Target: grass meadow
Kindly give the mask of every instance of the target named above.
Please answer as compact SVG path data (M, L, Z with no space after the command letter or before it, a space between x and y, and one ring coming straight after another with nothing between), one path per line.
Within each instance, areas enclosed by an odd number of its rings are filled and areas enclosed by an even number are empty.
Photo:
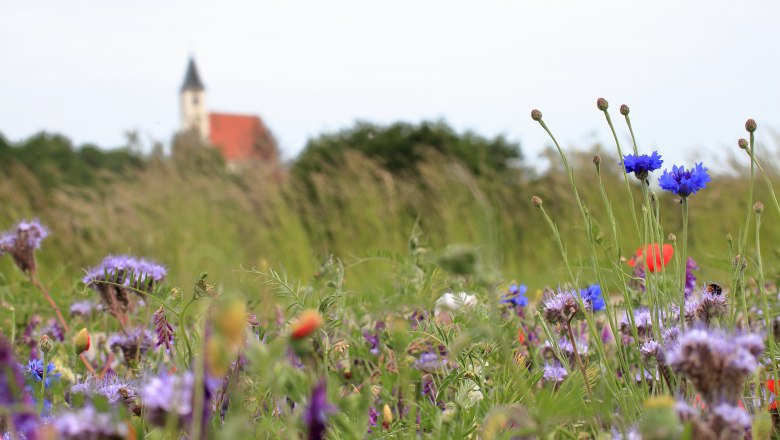
M700 191L684 196L660 189L657 178L674 164L666 163L644 181L624 172L622 156L665 152L626 135L628 116L607 109L620 139L585 152L558 148L552 140L546 154L551 166L542 172L524 163L494 174L480 174L435 152L426 155L411 174L393 173L358 152L309 176L305 184L288 172L260 165L234 172L195 147L184 155L150 157L143 168L120 174L96 174L99 185L48 187L22 165L11 167L0 183L0 228L15 236L18 221L37 219L49 232L34 251L35 268L19 266L8 246L0 260L0 363L7 373L0 387L0 429L9 438L646 438L771 438L779 427L774 392L777 379L778 279L780 275L780 209L773 190L780 182L775 149L754 143L752 131L737 130L727 163L704 163L712 180ZM140 266L98 266L107 255L134 255L163 264L166 276L157 279ZM634 259L637 249L651 243L671 245L672 257L651 271L652 258ZM698 264L690 294L685 294L687 257ZM38 360L52 380L50 386L31 362ZM72 304L89 302L89 312L72 312ZM602 303L583 290L597 285ZM65 323L59 322L47 294L62 312ZM566 129L540 117L558 135ZM737 137L747 138L746 149L737 145Z

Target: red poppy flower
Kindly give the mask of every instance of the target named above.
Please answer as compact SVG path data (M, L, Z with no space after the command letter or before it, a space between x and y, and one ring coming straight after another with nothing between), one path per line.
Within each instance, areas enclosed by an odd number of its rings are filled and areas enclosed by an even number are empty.
M640 259L642 259L646 254L647 268L650 272L660 271L670 262L674 252L674 248L669 244L663 244L662 250L657 243L654 243L639 247L636 252L635 257L627 262L630 267L634 267Z
M772 396L776 399L777 393L777 388L779 388L776 381L775 381L771 379L767 381L766 386L769 391L775 396ZM768 409L770 410L774 410L778 409L778 400L775 400L769 405Z
M521 326L518 330L518 334L517 337L520 344L524 344L525 342L525 333L522 327Z

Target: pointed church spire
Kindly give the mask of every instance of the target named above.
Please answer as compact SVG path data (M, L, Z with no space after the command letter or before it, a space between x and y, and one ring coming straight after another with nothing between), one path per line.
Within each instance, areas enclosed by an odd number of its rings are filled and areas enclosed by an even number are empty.
M181 88L182 91L190 90L193 91L203 91L205 87L201 80L193 57L190 57L185 78Z

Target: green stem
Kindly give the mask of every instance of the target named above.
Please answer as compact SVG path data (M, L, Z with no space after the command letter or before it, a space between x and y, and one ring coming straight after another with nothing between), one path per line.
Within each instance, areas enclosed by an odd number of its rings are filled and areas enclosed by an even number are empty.
M42 414L44 406L45 386L46 382L47 370L47 361L46 357L47 353L43 352L42 360L43 364L42 373L42 377L40 391L40 395L38 401L38 414Z
M768 350L769 359L773 360L776 359L775 354L775 339L773 329L773 324L771 321L773 315L771 315L765 288L765 281L763 271L762 252L761 254L760 238L761 212L756 210L756 221L755 225L756 231L756 257L759 282L758 281L759 292L762 299L764 308L763 313L766 331L769 339ZM775 384L778 384L778 362L771 362L773 369L773 373ZM751 139L752 141L752 132Z
M688 225L688 199L687 196L682 198L682 219L683 223L682 244L681 261L682 259L682 269L679 271L682 273L680 289L678 292L683 293L680 297L680 321L682 330L685 330L685 316L684 312L685 304L685 295L686 273L685 268L687 264L687 247Z

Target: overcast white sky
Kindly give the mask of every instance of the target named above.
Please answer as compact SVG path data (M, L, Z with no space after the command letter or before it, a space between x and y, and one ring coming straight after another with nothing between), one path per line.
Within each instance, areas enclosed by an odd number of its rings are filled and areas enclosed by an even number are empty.
M641 1L552 0L520 1L393 0L279 1L136 1L128 2L4 0L0 7L0 132L15 142L42 129L64 133L78 143L93 142L103 146L121 146L125 130L137 129L148 137L168 142L179 122L178 93L189 53L194 54L207 89L207 106L212 110L260 114L278 138L286 157L293 157L312 135L349 126L356 118L383 123L443 118L460 130L471 129L488 136L502 134L520 142L531 164L548 141L542 129L528 117L531 108L539 107L556 136L567 145L585 146L610 139L603 116L594 106L597 96L609 99L616 120L620 103L629 103L641 149L660 148L668 163L707 158L712 153L735 148L747 116L757 119L764 140L770 139L767 127L780 128L780 1L665 0Z

